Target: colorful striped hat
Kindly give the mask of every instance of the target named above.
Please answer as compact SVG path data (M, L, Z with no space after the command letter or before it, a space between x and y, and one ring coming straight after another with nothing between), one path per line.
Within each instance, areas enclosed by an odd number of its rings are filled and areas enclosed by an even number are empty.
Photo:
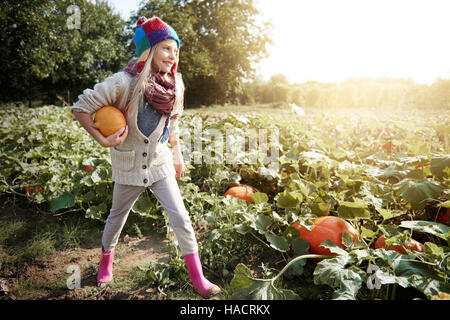
M151 47L160 42L167 39L174 39L177 43L179 49L180 47L180 41L177 34L173 28L157 17L150 19L148 19L142 15L137 22L137 28L133 40L136 46L136 54L139 58L137 64L137 71L141 72L149 55ZM176 74L177 63L176 62L172 68L172 73Z

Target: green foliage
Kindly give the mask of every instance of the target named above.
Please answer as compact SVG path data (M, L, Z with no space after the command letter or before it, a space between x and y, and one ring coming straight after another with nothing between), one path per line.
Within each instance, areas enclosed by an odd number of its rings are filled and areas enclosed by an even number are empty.
M259 14L252 0L239 1L235 0L213 0L203 1L199 0L187 1L178 0L166 1L151 0L143 3L136 15L131 17L128 23L129 29L133 28L139 16L153 17L159 16L176 30L181 40L180 63L179 70L182 74L187 88L186 93L186 104L191 105L232 102L239 101L241 95L245 95L243 80L251 78L254 74L254 64L267 55L266 45L270 43L269 35L271 27L269 22L257 23L256 18Z
M253 95L253 103L292 103L304 107L345 109L346 108L374 108L378 107L401 108L405 107L426 108L450 108L450 94L448 89L450 85L450 80L438 79L430 86L418 84L411 80L382 78L370 79L364 78L348 80L338 83L323 83L316 81L309 81L299 84L286 82L282 75L274 75L269 81L263 82L256 80L245 85L247 91Z
M261 298L286 299L329 297L333 299L398 299L402 290L412 289L415 295L429 299L449 290L449 227L435 221L438 212L448 208L450 182L447 163L450 148L440 140L441 124L448 125L448 115L441 119L431 112L416 114L412 113L388 114L389 120L352 114L333 115L318 113L294 121L270 115L225 113L207 116L199 112L186 112L180 123L181 128L193 132L200 126L205 133L207 129L227 130L230 135L245 135L248 128L265 129L278 128L279 140L270 140L268 148L279 148L279 170L273 173L260 162L251 163L246 151L234 156L242 162L230 163L225 162L207 163L204 150L214 150L215 142L201 134L190 137L197 139L202 149L186 154L187 176L178 181L185 203L199 237L199 248L204 268L225 279L232 279L230 296L241 299ZM47 205L58 215L73 210L86 218L104 221L110 205L112 193L111 169L107 149L100 147L77 123L68 110L48 106L34 109L1 110L0 115L5 123L0 129L1 152L0 189L3 197L19 197ZM322 244L338 256L317 262L310 259L307 243L298 238L298 231L291 226L295 220L309 228L312 219L325 214L345 217L358 231L360 239L355 242L344 233L345 250L327 240ZM186 277L181 258L174 242L170 241L172 248L170 262L149 266L148 279L162 290L172 289ZM168 228L168 223L155 199L144 192L132 209L141 217L155 219L162 228ZM374 242L381 234L385 235L387 245L407 242L413 238L425 244L425 252L413 252L406 246L407 255L383 249L374 249ZM253 185L261 192L252 195L256 202L251 204L239 199L223 196L226 190L237 183ZM264 277L252 275L248 269L256 263L263 264ZM188 135L182 135L182 144L191 146ZM375 279L379 280L380 288L368 287ZM13 231L4 231L3 239L9 238ZM370 266L378 266L376 273L368 271ZM192 163L196 156L202 156L200 163ZM383 147L389 140L393 144L387 149Z
M83 90L106 78L125 64L127 58L125 48L126 40L123 35L124 22L119 15L113 13L106 1L97 1L94 5L91 1L83 0L76 0L69 2L62 0L46 0L44 1L29 1L26 6L20 1L3 1L0 5L0 23L1 27L0 36L4 41L0 51L0 56L5 68L0 79L2 101L30 101L36 99L42 99L46 103L55 104L58 95L66 97L68 92L74 97ZM71 22L75 12L67 9L72 5L79 6L79 25L74 28L68 26Z

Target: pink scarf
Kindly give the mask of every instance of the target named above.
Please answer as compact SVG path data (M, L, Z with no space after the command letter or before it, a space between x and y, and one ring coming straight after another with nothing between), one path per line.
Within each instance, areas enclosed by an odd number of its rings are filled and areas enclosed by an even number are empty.
M163 74L156 72L151 72L148 81L150 85L145 92L145 96L149 104L162 115L170 116L170 119L174 120L180 117L179 113L172 115L171 114L172 109L175 102L176 97L175 90L175 85L165 80ZM130 61L124 71L134 76L138 75L137 68L137 58Z

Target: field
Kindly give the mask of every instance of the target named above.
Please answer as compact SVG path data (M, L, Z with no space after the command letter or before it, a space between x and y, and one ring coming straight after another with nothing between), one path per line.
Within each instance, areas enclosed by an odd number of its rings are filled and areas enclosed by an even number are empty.
M205 275L225 289L218 299L337 299L362 300L449 299L450 287L449 237L450 189L450 109L304 109L305 115L296 114L287 104L249 106L216 106L186 110L180 122L187 173L178 182L197 235ZM46 106L38 108L2 108L0 134L1 147L0 190L0 299L151 299L201 299L193 290L173 233L162 208L150 192L144 192L135 204L119 241L114 267L116 279L109 285L97 288L96 279L103 227L111 204L113 184L108 150L97 144L74 119L67 108ZM346 220L357 230L358 238L355 242L347 232L342 234L343 247L326 240L322 245L332 253L319 262L311 258L309 244L292 225L296 221L308 229L318 216L336 216ZM375 249L375 242L383 234L388 246L408 244L412 238L424 245L421 253L403 245L404 253L386 249ZM224 195L229 188L241 184L258 189L252 196L253 203Z

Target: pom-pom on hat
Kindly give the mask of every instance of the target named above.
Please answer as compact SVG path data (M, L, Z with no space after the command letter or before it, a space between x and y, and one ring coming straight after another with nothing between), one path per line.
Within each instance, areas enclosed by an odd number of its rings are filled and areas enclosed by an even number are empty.
M137 64L137 71L141 72L144 66L150 52L150 49L159 42L169 39L174 39L177 43L179 50L180 46L180 41L177 34L173 28L157 17L150 19L148 19L142 15L137 22L137 28L133 40L136 46L136 54L139 58ZM175 76L176 72L177 64L175 63L171 71Z

